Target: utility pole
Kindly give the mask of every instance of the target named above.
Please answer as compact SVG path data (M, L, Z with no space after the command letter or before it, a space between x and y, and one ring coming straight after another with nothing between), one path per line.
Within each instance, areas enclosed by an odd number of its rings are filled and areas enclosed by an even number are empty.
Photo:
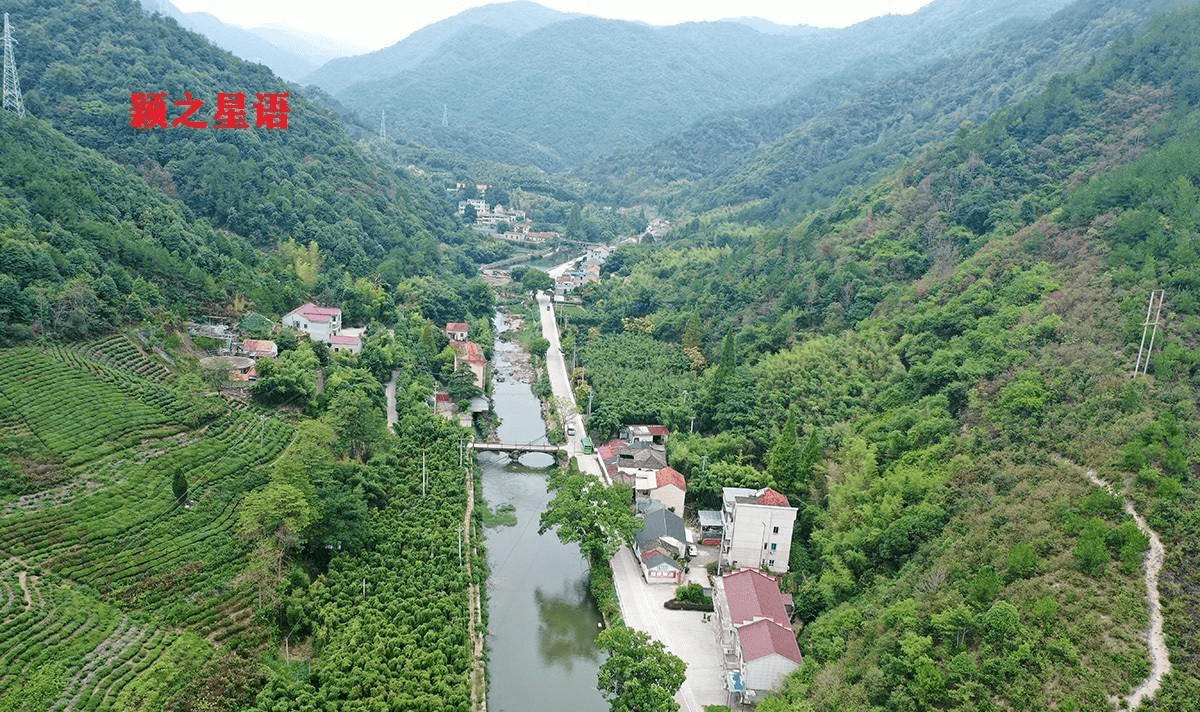
M457 528L458 536L458 553L460 568L462 565L462 559L463 529L461 526Z
M386 110L381 108L381 115L380 128L379 133L380 139L385 140L387 139L386 126Z
M4 33L3 37L4 49L3 82L3 108L12 111L20 118L24 118L25 114L13 50L13 45L16 41L12 39L8 13L4 13Z
M443 107L442 127L448 127L448 107L445 103Z
M424 499L426 492L427 481L426 458L426 453L423 449L422 454L422 496Z

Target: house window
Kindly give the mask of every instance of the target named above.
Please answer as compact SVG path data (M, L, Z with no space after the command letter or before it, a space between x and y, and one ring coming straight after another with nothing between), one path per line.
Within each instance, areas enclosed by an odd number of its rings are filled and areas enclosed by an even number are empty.
M773 529L773 533L778 534L779 532L779 528L778 526L774 526Z
M768 566L772 567L775 566L775 561L776 560L772 559L768 561Z
M771 543L770 546L770 551L774 552L777 548L777 544L775 543Z

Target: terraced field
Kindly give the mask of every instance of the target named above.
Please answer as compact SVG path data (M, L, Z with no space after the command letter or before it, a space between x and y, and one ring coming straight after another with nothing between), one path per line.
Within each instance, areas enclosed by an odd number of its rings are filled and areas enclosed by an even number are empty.
M266 481L265 469L293 439L292 426L268 414L181 392L169 370L122 336L82 346L0 350L0 461L11 480L0 497L0 710L161 710L223 645L258 647L266 641L254 622L251 584L242 581L248 551L232 530L243 494ZM183 473L189 484L187 506L178 505L171 490L175 473Z

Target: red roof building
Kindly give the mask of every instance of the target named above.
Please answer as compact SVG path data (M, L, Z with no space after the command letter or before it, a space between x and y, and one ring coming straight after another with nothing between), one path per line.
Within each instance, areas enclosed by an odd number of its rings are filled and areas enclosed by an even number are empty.
M686 481L683 475L672 467L668 466L660 469L656 472L657 486L662 487L667 486L668 484L676 486L677 488L686 492L687 488Z
M786 496L771 488L767 487L755 494L755 498L758 504L766 506L785 507L790 507L790 504Z
M362 345L359 337L351 335L337 334L330 336L329 343L333 351L348 351L352 353L360 353Z
M727 571L744 567L763 568L776 573L785 573L788 569L793 528L799 508L791 507L786 496L770 488L754 489L727 487L722 489L722 514L724 525L720 560Z
M487 362L481 349L476 343L469 341L452 341L450 345L454 348L455 356L455 369L461 364L466 363L475 377L475 384L481 391L485 389L487 369Z
M743 702L753 702L761 694L778 688L784 677L804 663L786 609L784 596L779 590L776 579L754 569L742 569L720 579L715 591L714 602L719 624L720 643L725 648L735 652L739 671L744 682Z
M790 625L784 601L778 587L776 579L757 570L747 568L724 576L724 588L731 621L736 627L758 620L770 620L782 625Z
M465 342L468 338L468 334L469 328L467 324L462 322L451 322L446 324L446 331L447 337L456 342Z
M243 351L258 358L269 357L277 357L278 353L278 349L277 345L273 340L245 339L242 346Z

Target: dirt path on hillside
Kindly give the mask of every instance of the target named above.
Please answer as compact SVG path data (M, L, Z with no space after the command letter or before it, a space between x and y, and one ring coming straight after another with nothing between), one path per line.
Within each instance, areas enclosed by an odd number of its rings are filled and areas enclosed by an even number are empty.
M1149 611L1150 625L1147 635L1151 667L1149 676L1123 699L1112 700L1120 706L1122 702L1127 703L1129 710L1136 710L1146 699L1151 698L1157 693L1163 679L1171 670L1169 654L1163 631L1163 618L1158 587L1159 577L1164 558L1164 548L1157 534L1136 511L1131 500L1115 491L1112 486L1098 477L1094 469L1088 469L1086 473L1089 480L1096 486L1122 499L1125 511L1134 519L1140 531L1148 537L1150 546L1145 558L1145 581Z
M469 606L468 631L473 650L473 664L471 676L471 712L486 712L487 706L486 697L484 647L480 609L479 587L474 580L471 561L473 548L471 534L474 503L474 477L469 466L466 470L466 487L467 501L462 528L463 538L463 551L465 556L466 570L469 582L468 589L468 602Z

